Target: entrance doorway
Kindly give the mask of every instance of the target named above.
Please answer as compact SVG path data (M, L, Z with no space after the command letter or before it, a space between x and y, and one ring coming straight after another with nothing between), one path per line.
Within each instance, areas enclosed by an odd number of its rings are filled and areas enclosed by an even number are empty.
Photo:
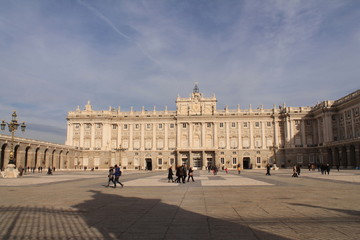
M152 171L152 159L151 158L147 158L145 159L146 163L146 170Z
M251 169L250 158L251 157L244 157L243 160L243 169Z

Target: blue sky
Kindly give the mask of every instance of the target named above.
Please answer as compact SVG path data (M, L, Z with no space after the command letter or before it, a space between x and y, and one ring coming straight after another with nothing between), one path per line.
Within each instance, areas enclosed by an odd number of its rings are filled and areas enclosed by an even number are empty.
M301 1L285 0L281 1L201 0L131 0L47 1L0 0L0 118L9 121L13 110L18 111L19 121L26 121L29 129L23 134L17 132L17 136L59 143L65 143L67 111L75 110L79 104L82 109L89 99L95 110L102 110L119 106L126 112L133 105L135 110L151 109L155 106L159 111L168 106L169 110L175 110L175 100L177 96L187 97L192 91L195 82L199 83L200 92L207 96L217 95L219 110L226 105L234 109L238 104L247 109L250 103L254 108L263 104L267 109L285 102L289 106L312 106L319 101L339 98L359 88L360 64L360 1L333 0Z

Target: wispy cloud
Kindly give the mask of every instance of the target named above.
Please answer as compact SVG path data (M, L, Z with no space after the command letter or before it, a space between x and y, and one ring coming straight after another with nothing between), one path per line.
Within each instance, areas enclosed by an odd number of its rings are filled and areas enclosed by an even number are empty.
M264 103L266 107L284 103L297 106L311 105L321 100L338 98L359 87L358 83L360 54L358 19L360 1L240 1L236 0L194 1L81 1L35 1L27 2L16 0L2 2L0 10L0 79L3 86L0 90L0 116L5 119L16 109L22 121L29 122L29 137L64 142L66 133L60 134L66 127L66 113L90 100L96 110L120 105L123 110L128 110L132 106L139 111L144 104L146 109L152 109L155 104L161 110L167 105L174 110L176 94L187 97L192 90L194 82L199 82L200 91L207 96L217 94L219 109L227 105L234 108L239 104L245 108L251 103L254 107ZM42 129L36 126L30 130L31 123L47 126Z

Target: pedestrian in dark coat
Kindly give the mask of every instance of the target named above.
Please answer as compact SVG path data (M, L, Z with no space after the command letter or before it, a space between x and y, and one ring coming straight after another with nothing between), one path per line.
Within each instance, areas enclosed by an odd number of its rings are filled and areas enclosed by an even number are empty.
M110 167L109 169L108 178L108 182L107 187L109 187L111 181L115 186L114 179L114 172L113 167Z
M188 171L188 177L187 182L189 182L190 178L191 178L194 183L193 172L194 172L191 166Z
M182 177L182 181L185 185L185 181L187 176L187 170L185 164L183 164L182 168L181 166Z
M270 165L269 162L266 166L267 171L266 175L270 175L268 176L272 175L270 173Z
M168 182L170 182L170 181L174 182L173 177L174 174L173 173L172 166L170 166L168 170Z
M115 165L115 169L114 176L115 177L114 182L114 188L116 188L116 183L118 183L122 186L121 187L125 186L119 181L119 179L122 173L119 166Z

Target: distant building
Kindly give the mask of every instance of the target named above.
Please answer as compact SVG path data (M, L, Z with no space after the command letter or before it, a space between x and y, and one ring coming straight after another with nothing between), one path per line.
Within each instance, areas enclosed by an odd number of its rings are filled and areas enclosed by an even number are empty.
M291 107L283 106L270 109L257 108L241 109L242 108L218 110L216 97L204 97L196 84L190 98L176 97L176 111L170 111L166 108L162 112L155 109L148 111L143 107L141 111L134 111L132 107L128 113L111 107L106 111L94 111L89 101L84 110L77 109L68 113L67 122L67 136L66 145L72 146L81 151L81 155L73 164L72 168L94 168L104 169L115 164L119 164L126 169L165 169L172 165L179 165L184 163L198 169L204 169L208 166L235 168L240 164L243 169L254 168L264 168L267 163L275 164L280 167L288 167L298 163L302 165L328 163L346 168L360 167L360 89L336 101L324 101L312 107Z

